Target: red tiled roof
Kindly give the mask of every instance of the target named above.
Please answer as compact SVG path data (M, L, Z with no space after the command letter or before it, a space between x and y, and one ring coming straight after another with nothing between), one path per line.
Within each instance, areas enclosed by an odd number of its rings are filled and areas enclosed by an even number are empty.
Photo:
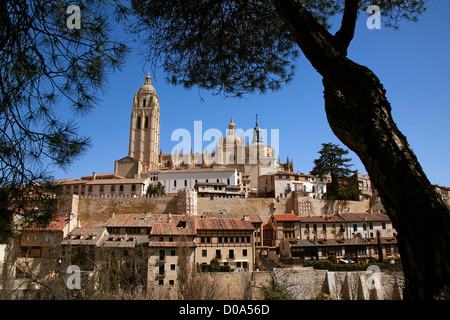
M195 226L196 230L255 230L251 222L240 219L226 218L195 218Z
M296 215L292 213L290 214L273 214L274 219L277 221L300 221L299 217Z
M104 225L107 227L152 227L156 223L164 223L168 222L169 216L168 214L117 214L109 219Z
M371 222L378 221L382 221L389 222L390 218L385 214L379 213L353 213L343 212L345 213L340 213L337 215L347 221L373 221Z
M43 230L50 231L54 231L63 230L67 225L70 219L66 216L56 216L47 226L41 225L40 225L29 227L24 228L24 230L29 231L39 231Z
M309 223L317 223L336 222L347 222L342 217L335 215L327 215L325 216L311 216L299 217L300 221L300 222Z
M202 217L209 218L235 218L244 219L245 215L246 217L247 215L250 222L258 223L262 223L262 221L260 217L257 213L248 213L250 214L244 213L230 213L210 212L206 212L202 214Z

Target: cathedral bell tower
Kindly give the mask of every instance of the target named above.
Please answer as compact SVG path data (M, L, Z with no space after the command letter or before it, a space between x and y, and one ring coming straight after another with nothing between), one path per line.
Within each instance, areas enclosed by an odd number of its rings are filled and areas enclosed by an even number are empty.
M137 160L141 165L141 171L142 173L158 169L159 165L159 147L160 125L160 118L159 99L155 89L151 83L151 78L148 73L145 79L145 84L135 94L132 107L130 128L129 152L128 156Z

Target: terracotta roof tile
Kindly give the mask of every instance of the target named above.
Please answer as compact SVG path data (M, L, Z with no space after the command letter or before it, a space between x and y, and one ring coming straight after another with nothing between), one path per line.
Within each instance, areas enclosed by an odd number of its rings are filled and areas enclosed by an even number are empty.
M300 221L300 219L297 215L290 213L292 214L273 214L273 218L277 221Z

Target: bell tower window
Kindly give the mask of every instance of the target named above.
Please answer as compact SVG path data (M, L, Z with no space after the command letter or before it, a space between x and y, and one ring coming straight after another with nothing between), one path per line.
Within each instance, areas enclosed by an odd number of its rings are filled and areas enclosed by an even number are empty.
M141 129L141 118L139 115L137 118L136 127L137 129Z

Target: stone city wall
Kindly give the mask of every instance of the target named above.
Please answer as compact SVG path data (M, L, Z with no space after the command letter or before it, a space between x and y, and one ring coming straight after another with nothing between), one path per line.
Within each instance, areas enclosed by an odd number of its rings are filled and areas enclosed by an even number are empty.
M364 271L354 272L332 272L325 270L316 270L310 267L302 267L298 268L274 269L271 275L268 271L252 272L209 273L201 274L204 278L205 284L213 279L217 293L218 299L231 300L262 300L264 297L261 289L263 285L268 286L272 280L272 276L288 290L294 300L313 300L323 294L327 294L332 300L393 300L402 299L402 291L404 287L404 280L403 276L378 272L373 273Z
M369 208L369 201L341 201L331 202L323 200L308 198L283 198L279 199L273 198L216 198L212 199L206 198L197 198L197 210L198 214L209 212L240 213L255 213L259 214L264 224L273 213L287 213L294 212L300 216L329 214L346 211L349 212L366 212ZM149 197L143 196L110 196L78 197L78 217L82 220L108 220L113 214L138 213L177 213L177 195L166 195ZM304 208L306 202L310 210L305 211L299 207Z

